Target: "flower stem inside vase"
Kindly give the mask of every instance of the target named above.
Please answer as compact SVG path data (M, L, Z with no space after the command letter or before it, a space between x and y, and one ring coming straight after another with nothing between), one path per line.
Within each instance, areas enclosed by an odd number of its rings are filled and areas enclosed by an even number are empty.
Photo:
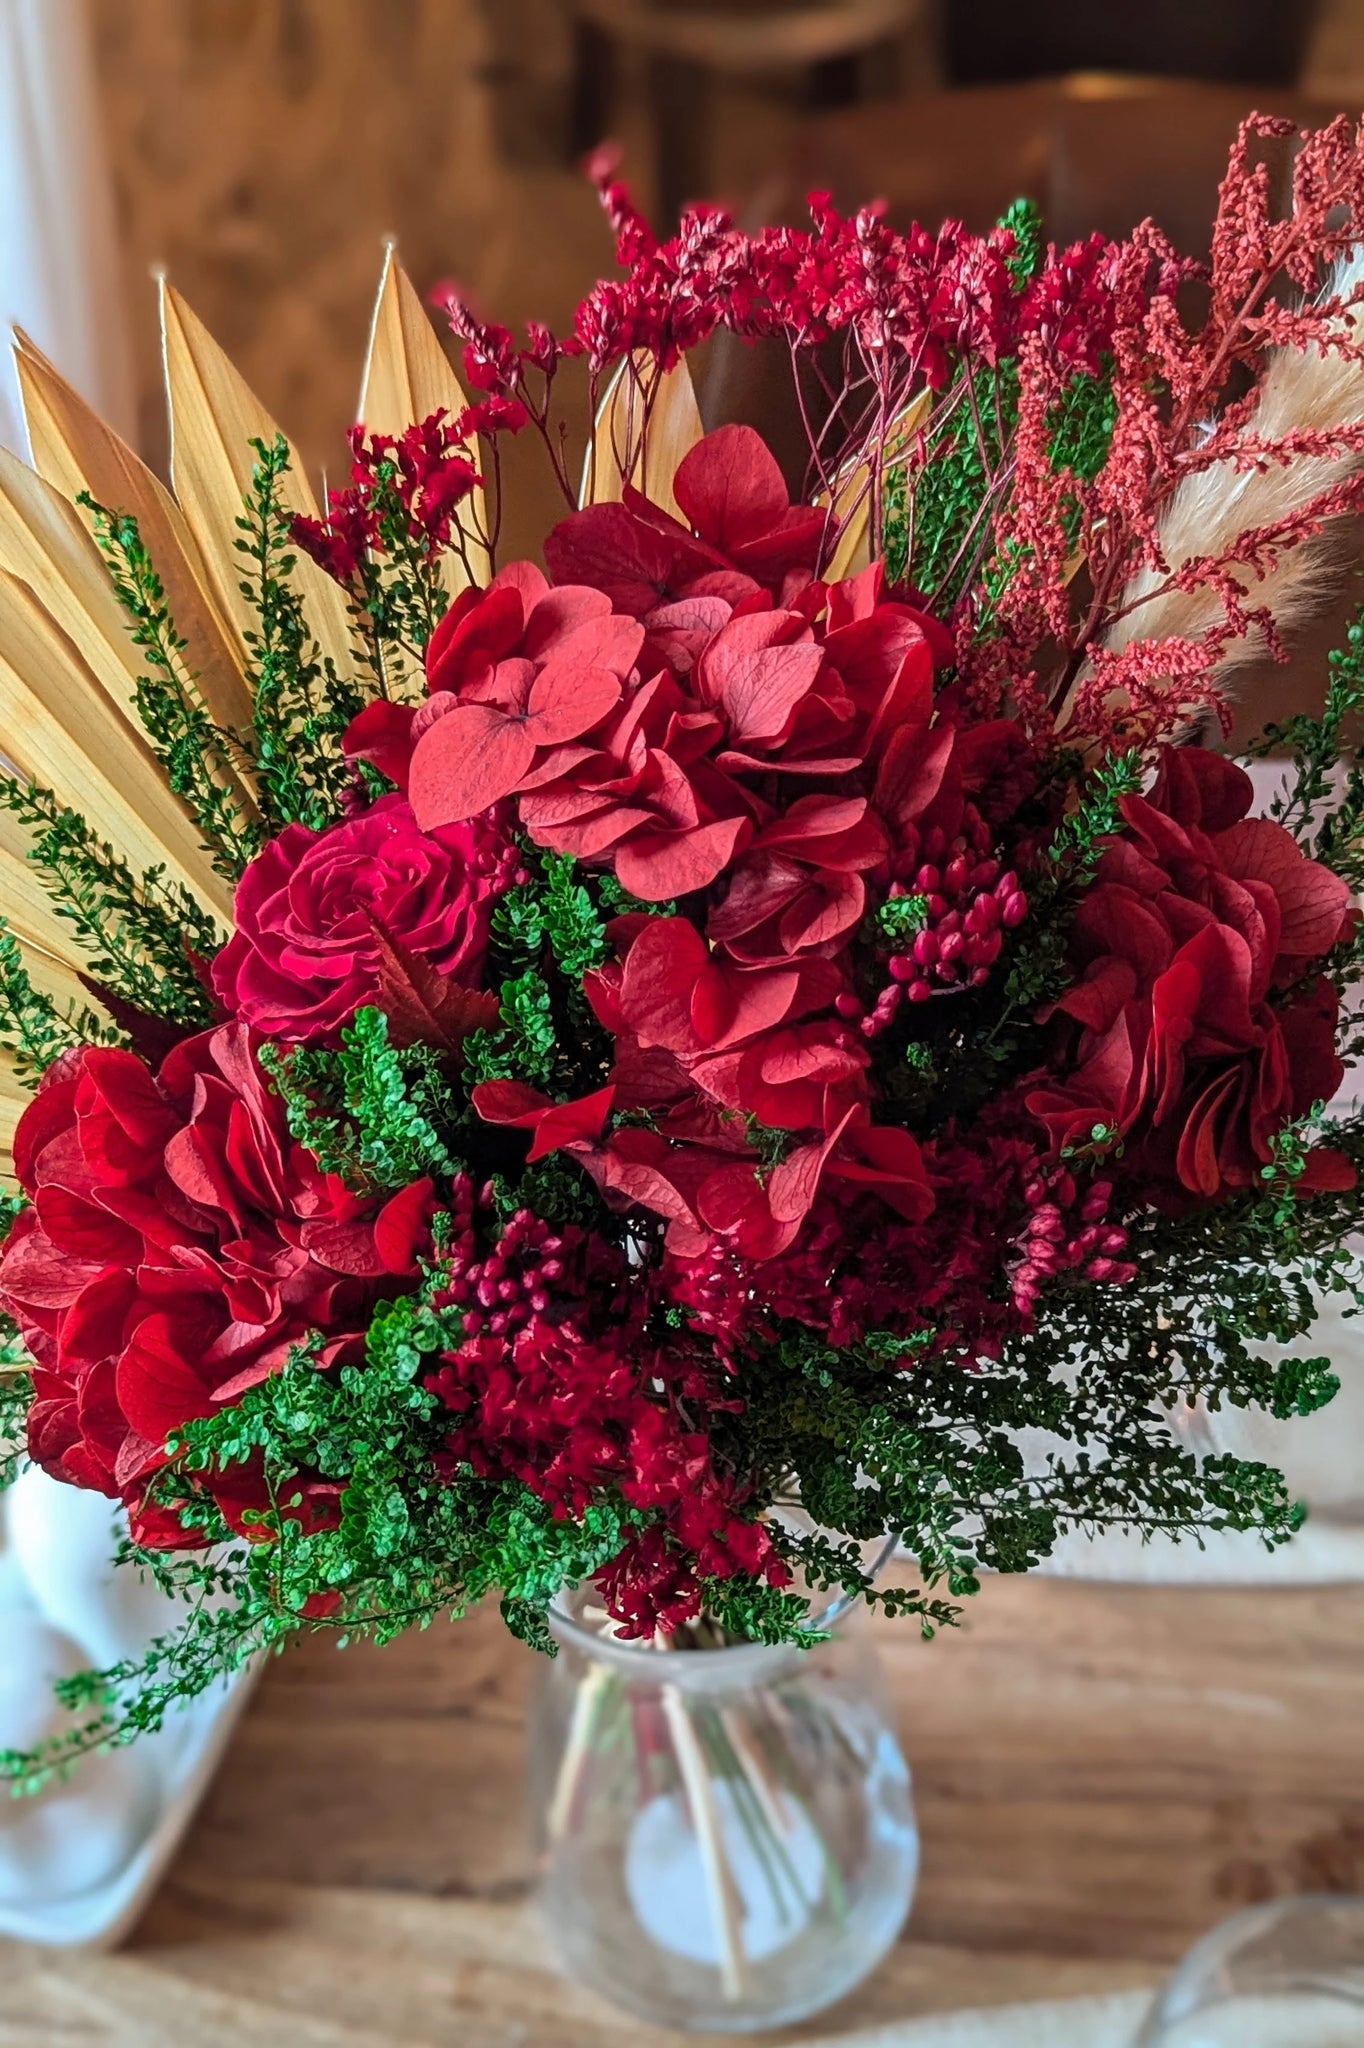
M542 1682L531 1762L539 1786L540 1906L561 1959L573 1974L645 2017L691 2028L757 2029L817 2011L860 1981L894 1939L909 1903L918 1857L906 1770L886 1717L876 1661L858 1615L842 1614L806 1648L728 1642L708 1623L646 1643L623 1642L582 1609L555 1617L560 1654Z

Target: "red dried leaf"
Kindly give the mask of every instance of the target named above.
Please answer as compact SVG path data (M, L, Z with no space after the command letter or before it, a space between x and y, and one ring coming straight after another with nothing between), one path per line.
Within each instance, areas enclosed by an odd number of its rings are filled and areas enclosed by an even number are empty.
M498 1000L493 994L466 988L396 941L377 921L370 920L380 952L378 1002L388 1018L390 1042L399 1048L417 1043L433 1044L452 1057L460 1055L465 1040L474 1030L491 1028L498 1016Z
M194 1034L201 1027L182 1025L142 1009L94 978L78 971L77 977L83 987L106 1009L116 1025L126 1034L133 1051L155 1070L173 1047Z

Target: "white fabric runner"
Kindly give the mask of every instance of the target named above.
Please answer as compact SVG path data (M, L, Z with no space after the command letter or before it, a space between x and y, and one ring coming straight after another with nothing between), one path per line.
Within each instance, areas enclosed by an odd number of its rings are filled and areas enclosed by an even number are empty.
M822 2036L806 2048L1132 2048L1151 2001L1146 1992L1015 2007L992 2012L959 2013L841 2036ZM1364 2011L1306 1994L1268 2001L1244 1998L1180 2021L1167 2048L1247 2048L1359 2048L1364 2039Z
M1054 2003L1036 2003L993 2011L944 2015L846 2035L824 2035L808 2043L806 2048L1131 2048L1151 2000L1145 1992Z

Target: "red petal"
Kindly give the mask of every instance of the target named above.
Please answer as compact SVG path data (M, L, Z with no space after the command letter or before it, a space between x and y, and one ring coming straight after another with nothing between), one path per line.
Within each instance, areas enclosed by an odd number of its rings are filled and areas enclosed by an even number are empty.
M413 746L412 728L416 708L392 703L385 699L376 699L365 707L351 722L343 738L343 750L348 758L366 760L401 789L406 789Z
M615 858L616 874L622 886L641 901L665 901L709 886L726 868L741 843L752 832L751 821L744 817L722 820L679 833L643 833L619 849Z
M789 495L780 468L760 436L752 427L730 424L707 435L691 449L677 469L673 481L674 500L701 537L727 552L735 545L771 529L789 510Z
M465 703L430 728L417 744L412 760L408 794L418 825L428 831L472 817L513 792L534 759L537 746L522 721L510 720L494 706Z
M836 941L860 923L865 906L865 887L859 875L826 871L813 878L810 887L802 892L780 920L778 928L782 947L791 955Z
M923 1221L935 1204L918 1145L908 1132L896 1127L854 1124L846 1131L838 1154L828 1163L830 1177L872 1187L891 1208L911 1222Z
M597 1142L616 1095L612 1084L586 1097L560 1105L520 1082L496 1080L477 1084L470 1095L474 1107L483 1120L536 1132L527 1160L534 1161L558 1149Z
M630 1127L614 1133L605 1149L583 1163L593 1179L603 1189L669 1220L685 1224L695 1223L695 1212L672 1176L676 1153L656 1131Z
M901 824L915 821L938 794L952 756L954 737L951 727L939 727L930 731L924 727L901 726L891 736L878 770L873 799L876 809L886 818Z
M554 1104L552 1098L522 1082L510 1079L494 1079L476 1084L471 1093L471 1102L483 1120L498 1123L528 1125Z
M1354 1188L1357 1178L1354 1167L1346 1156L1327 1147L1318 1147L1309 1152L1305 1159L1303 1172L1294 1184L1293 1193L1300 1198L1322 1192L1347 1192Z
M621 680L605 669L589 667L559 656L539 674L531 688L525 727L538 746L556 746L578 738L606 716L620 703Z
M729 722L731 740L737 745L782 737L796 707L809 693L824 662L822 649L810 642L791 644L776 640L778 614L737 617L715 637L698 664L698 679L708 700L717 704Z
M1214 844L1226 872L1239 881L1265 881L1273 890L1281 916L1279 952L1295 956L1313 956L1327 952L1338 937L1352 898L1345 882L1323 865L1304 856L1290 832L1272 819L1246 819L1215 837Z
M299 1246L328 1271L360 1278L376 1278L388 1268L378 1248L374 1228L367 1218L355 1218L345 1221L320 1221L303 1223L298 1234Z
M692 1019L692 999L698 982L710 967L709 955L701 935L683 918L652 918L639 933L626 957L620 993L620 1011L643 1046L660 1045L684 1054L700 1049Z
M170 1318L157 1314L143 1319L118 1364L116 1379L118 1402L134 1431L157 1445L164 1445L168 1435L192 1418L212 1414L213 1404L207 1385L176 1350Z
M434 630L426 651L426 671L429 691L444 689L455 691L516 650L524 625L524 609L520 590L506 585L477 593L477 600L466 608L458 599Z
M588 1096L553 1106L539 1118L527 1159L532 1162L558 1149L594 1144L600 1138L615 1097L614 1085L609 1084Z
M374 1220L373 1235L375 1247L384 1269L391 1274L408 1275L417 1271L417 1255L430 1241L430 1222L436 1206L434 1182L426 1176L395 1194L380 1210Z
M646 613L717 563L714 553L677 526L676 534L657 532L620 503L602 503L585 508L561 522L547 537L543 551L547 567L557 583L588 584L607 594L620 611Z
M772 1215L777 1222L797 1226L804 1218L814 1201L827 1160L844 1126L853 1112L849 1111L837 1129L820 1143L800 1147L774 1169L767 1182L767 1195Z
M1253 800L1254 786L1244 769L1224 756L1202 747L1163 747L1157 779L1148 794L1152 804L1186 827L1195 826L1209 833L1221 832L1245 817Z
M799 988L799 976L790 970L721 973L712 963L697 980L690 1013L699 1040L709 1048L729 1048L780 1023L789 1014Z

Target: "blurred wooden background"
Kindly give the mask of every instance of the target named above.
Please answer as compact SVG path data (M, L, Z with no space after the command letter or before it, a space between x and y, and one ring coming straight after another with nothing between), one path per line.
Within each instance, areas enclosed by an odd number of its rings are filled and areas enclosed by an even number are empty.
M514 325L533 315L563 326L578 296L612 264L612 243L587 183L571 165L574 0L136 0L91 0L138 369L141 447L155 463L166 455L151 269L161 263L290 434L313 472L342 467L384 237L392 235L419 290L453 276L485 313ZM905 0L908 24L890 82L898 97L850 114L812 115L784 79L715 80L708 95L710 192L737 205L746 224L798 214L804 190L828 181L845 204L887 192L897 216L959 214L981 228L1020 190L1042 199L1062 239L1095 225L1119 233L1153 210L1188 248L1199 245L1238 116L1260 103L1309 119L1364 103L1364 0L1319 0L1298 82L1285 90L1091 77L943 90L932 0ZM627 173L646 205L655 203L657 80L626 50L611 103L611 127L625 145ZM502 553L530 553L561 507L529 438L512 453L513 496ZM732 359L718 409L753 410ZM1285 708L1279 680L1251 724Z
M154 455L162 442L151 268L161 262L315 463L331 460L353 407L381 238L398 235L405 263L420 288L455 275L499 318L565 317L577 295L611 260L610 242L590 193L566 161L570 48L569 0L192 0L91 0L141 375L144 444ZM787 159L797 119L788 102L752 83L730 86L716 116L715 188L756 206ZM1356 110L1364 97L1364 0L1323 0L1299 89ZM1016 175L990 96L974 96L946 121L959 135L959 154ZM640 97L626 76L613 124L627 145L627 169L648 195L650 151ZM928 10L901 66L901 88L919 93L937 82ZM920 122L909 105L901 122L908 151ZM926 213L951 194L925 190Z

